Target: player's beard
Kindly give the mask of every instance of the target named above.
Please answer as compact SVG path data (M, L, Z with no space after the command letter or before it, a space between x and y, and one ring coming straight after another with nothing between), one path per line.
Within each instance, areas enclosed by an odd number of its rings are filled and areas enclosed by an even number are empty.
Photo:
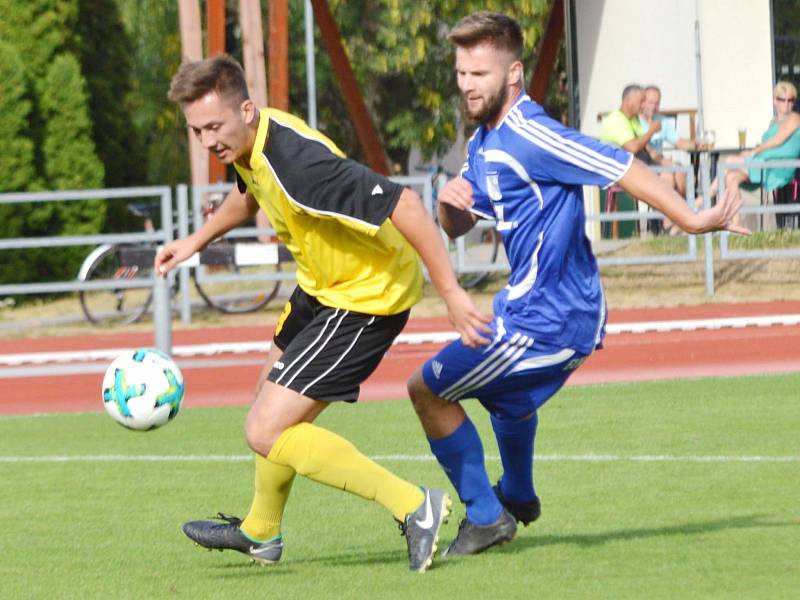
M495 94L489 96L481 109L476 112L470 112L465 98L466 113L469 119L482 125L486 125L494 122L498 117L505 104L508 97L508 86L502 85Z

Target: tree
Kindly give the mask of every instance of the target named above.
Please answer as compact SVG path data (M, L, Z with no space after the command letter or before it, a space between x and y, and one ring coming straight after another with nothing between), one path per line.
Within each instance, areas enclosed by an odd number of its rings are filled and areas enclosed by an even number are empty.
M31 108L30 94L23 64L18 52L10 44L0 41L0 81L3 81L3 92L0 96L0 139L4 140L4 150L0 155L0 192L17 192L27 190L36 179L33 142L30 138L29 123ZM0 205L0 237L5 238L19 237L23 228L28 205L14 204ZM14 281L13 276L21 251L5 250L0 253L0 281Z
M548 0L441 0L422 3L397 0L330 0L330 5L364 96L394 162L405 165L410 147L419 147L426 158L444 153L455 141L458 127L463 121L460 116L460 99L455 83L452 45L445 39L450 27L463 16L481 9L510 13L520 22L526 42L523 61L526 66L531 65L534 48L543 28L550 4ZM317 40L317 85L320 128L335 140L351 155L359 156L357 142L347 120L337 83L333 79L329 62ZM303 45L290 46L292 105L302 111L306 108L305 57ZM292 3L292 39L302 39L302 2Z
M59 53L76 48L78 41L76 31L78 16L78 8L76 0L28 0L21 2L14 0L0 0L0 14L4 15L0 21L0 38L10 43L24 59L25 70L37 93L40 85L54 57Z
M181 48L178 26L177 3L173 0L117 0L121 21L132 44L131 63L132 90L130 96L130 117L137 131L141 132L145 155L145 179L149 184L172 185L187 181L189 170L186 128L180 109L166 98L171 78L181 63Z
M144 184L146 173L145 155L140 131L130 117L132 82L131 77L133 57L132 44L125 29L115 0L78 0L78 17L76 22L77 48L75 54L79 59L82 72L87 81L89 104L94 134L93 138L97 153L105 167L105 185L109 187L121 187Z
M0 96L0 139L4 140L4 150L0 155L0 191L25 191L36 178L34 160L33 143L30 138L29 121L32 105L24 65L18 52L10 44L0 41L0 79L3 83L3 92ZM7 224L5 219L0 218L0 225Z
M45 124L45 136L42 143L46 186L50 189L95 189L103 187L104 171L102 163L96 155L88 106L86 82L81 73L78 61L71 53L64 53L55 57L41 84L40 108ZM100 232L105 216L105 202L101 200L72 201L37 203L31 207L26 220L26 235L76 235ZM44 248L30 250L26 255L31 262L26 272L36 281L69 279L74 277L86 250L80 248L70 247L57 252Z

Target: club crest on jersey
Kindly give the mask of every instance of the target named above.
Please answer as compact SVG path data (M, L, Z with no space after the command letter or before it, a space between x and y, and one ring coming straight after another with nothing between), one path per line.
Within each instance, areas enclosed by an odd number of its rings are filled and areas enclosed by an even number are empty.
M502 194L500 189L499 178L499 173L488 173L486 177L486 182L488 194L491 200L497 201L502 199Z

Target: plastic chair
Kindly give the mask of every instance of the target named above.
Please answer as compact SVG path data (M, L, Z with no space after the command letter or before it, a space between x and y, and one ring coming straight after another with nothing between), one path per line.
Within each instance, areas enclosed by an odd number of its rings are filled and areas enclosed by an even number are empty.
M617 185L613 185L605 190L605 213L619 212L619 194L625 193L623 188ZM606 238L611 234L611 239L617 240L619 237L619 220L603 223L602 236ZM637 236L640 233L643 220L635 220L633 224L633 231ZM631 196L634 203L634 210L639 210L639 201Z
M623 191L621 187L616 185L613 185L605 190L605 213L618 212L618 194ZM618 220L603 223L603 228L602 237L608 237L609 224L611 231L611 238L615 240L618 239L619 231Z

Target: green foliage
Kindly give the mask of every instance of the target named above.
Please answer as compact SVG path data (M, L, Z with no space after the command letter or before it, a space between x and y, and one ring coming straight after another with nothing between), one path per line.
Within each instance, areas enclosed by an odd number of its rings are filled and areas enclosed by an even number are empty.
M92 125L87 107L86 83L81 74L77 59L72 54L62 54L55 58L44 80L41 108L46 121L46 135L43 145L45 160L45 172L49 186L54 189L68 189L97 188L103 185L103 167L98 161L92 136Z
M186 128L179 108L165 99L169 83L181 60L177 1L161 0L0 0L0 40L15 50L19 58L2 61L4 89L0 102L0 131L7 146L0 163L1 189L54 189L151 184L174 185L189 178ZM404 170L409 148L418 146L426 157L443 153L454 141L461 123L459 95L454 82L453 49L445 38L449 27L465 14L482 9L510 12L521 22L526 38L525 65L529 65L549 4L548 0L443 0L420 2L393 0L330 0L330 6L362 92L393 162ZM46 203L14 207L16 217L2 219L6 227L13 225L24 235L120 230L127 217L115 203L69 203L59 207ZM320 128L353 156L360 157L359 145L317 28L316 33L316 73ZM307 110L302 0L292 0L290 7L290 84L292 112L305 116ZM241 59L237 1L227 1L228 51ZM0 272L26 273L31 279L56 276L50 266L34 269L15 267L4 252ZM263 3L265 40L268 35L267 3ZM48 252L62 259L71 252Z
M4 15L0 21L0 38L10 42L24 59L26 70L37 91L55 55L65 51L74 50L77 44L77 36L76 27L78 19L78 8L76 0L27 0L23 3L16 0L0 0L0 14Z
M534 50L543 28L550 4L547 0L462 0L443 0L423 2L404 2L400 0L331 0L330 7L339 28L342 40L366 101L392 159L404 169L410 147L419 147L425 159L445 153L456 139L458 128L464 121L460 114L461 100L455 84L453 47L446 39L449 28L465 15L481 10L504 12L514 16L522 26L525 39L524 61L529 75ZM340 91L319 35L316 37L316 49L318 109L320 128L352 155L359 157L360 152L353 128L347 119ZM292 90L297 92L291 98L292 109L302 113L306 110L305 51L302 44L291 44L290 49ZM302 2L292 3L291 39L302 39Z
M49 189L95 189L103 187L104 167L96 155L92 134L92 127L87 104L86 82L81 74L78 60L71 54L61 54L55 58L42 82L41 110L45 123L45 137L42 144L45 167L46 184ZM25 235L73 235L97 233L103 224L106 203L100 199L79 201L39 203L31 207L27 217ZM85 253L85 249L70 247L58 252L47 249L30 250L25 254L33 263L28 270L39 281L49 279L60 280L73 278Z
M119 10L120 19L131 45L130 67L131 91L129 98L129 118L141 136L145 154L142 161L145 182L152 185L174 185L189 180L189 166L186 128L179 108L166 99L169 82L181 63L181 44L179 36L177 2L170 0L116 0Z
M18 105L15 109L4 110L4 115L21 115L20 135L5 138L22 144L31 156L28 168L17 168L16 183L5 177L3 186L14 185L14 189L69 189L144 184L145 163L140 136L129 116L131 49L114 0L34 0L22 3L11 0L0 0L0 36L24 58L13 81L14 94L8 94L8 102ZM27 236L93 233L116 226L105 221L109 203L94 201L18 204L7 208L14 218L5 220L7 235ZM5 251L0 269L0 281L72 279L86 248L67 248L60 251L45 250ZM18 79L31 81L31 96L20 96ZM25 159L26 151L6 152L4 158ZM116 207L117 222L126 219L122 205ZM15 233L8 230L9 224L15 226Z
M79 15L76 31L79 36L78 53L82 71L88 84L89 104L97 154L103 162L105 169L105 184L109 187L120 187L145 184L145 171L144 150L140 136L130 116L132 81L132 45L124 29L115 0L78 0Z
M29 136L29 121L32 105L23 63L17 50L8 43L0 41L0 79L3 83L3 91L0 95L0 137L5 147L0 155L0 191L25 191L35 178L33 143ZM0 227L7 225L6 219L0 219Z
M0 155L0 192L25 191L36 178L33 143L29 136L29 120L31 104L23 63L17 51L10 44L0 41L0 79L3 83L3 91L0 95L0 139L4 140L5 149ZM20 236L25 223L27 205L15 204L2 204L0 208L0 238L14 238ZM20 251L0 251L0 281L15 281L14 276Z

